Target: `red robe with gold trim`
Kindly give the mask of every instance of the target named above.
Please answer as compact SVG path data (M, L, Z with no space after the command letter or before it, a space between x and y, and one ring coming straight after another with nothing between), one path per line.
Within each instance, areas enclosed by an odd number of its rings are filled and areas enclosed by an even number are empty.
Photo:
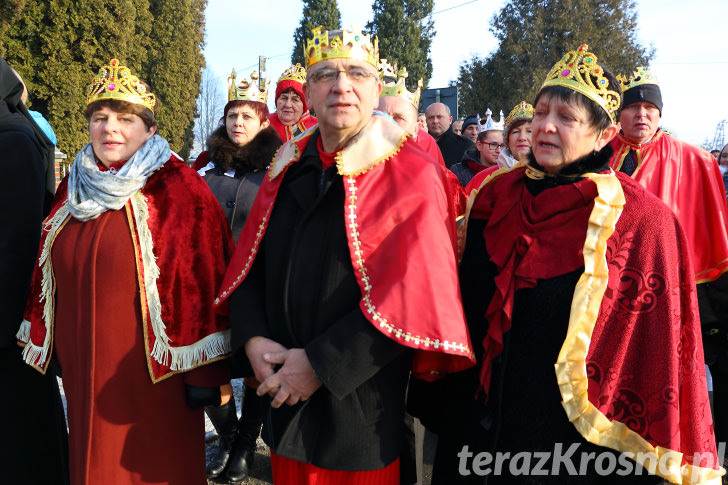
M143 188L130 198L124 207L134 221L129 228L134 243L140 292L139 296L145 329L148 368L151 380L156 382L170 376L228 356L230 349L228 319L212 311L212 303L233 247L229 226L216 200L203 180L181 160L174 156L150 177ZM42 372L47 369L53 349L55 298L56 292L51 257L54 240L71 217L67 207L67 191L65 181L59 187L51 212L44 222L39 254L39 262L35 270L23 324L18 334L26 362Z
M425 378L464 369L473 365L474 360L461 306L455 255L456 244L452 202L446 191L445 169L428 156L387 117L376 113L368 124L339 154L337 160L338 172L343 175L346 194L347 234L352 263L362 295L360 306L363 314L379 331L403 345L417 350L413 362L413 371ZM216 303L221 306L248 274L256 255L287 167L297 162L310 138L312 131L285 144L270 167L239 240Z
M465 212L466 204L466 194L458 180L456 175L447 169L446 174L448 185L456 212L456 216L460 216ZM435 160L445 167L444 159L442 153L435 140L428 132L418 127L416 139L418 144Z
M621 133L614 138L611 143L615 153L610 164L614 170L620 170L624 159L631 149L636 169L632 176L637 182L666 203L676 214L686 234L697 283L713 281L728 269L728 206L720 172L716 161L707 151L679 140L659 130L651 140L641 145L632 144Z
M649 468L645 457L654 456L654 465L662 459L662 466L651 472L675 483L721 483L706 383L696 294L686 239L673 213L624 174L590 174L587 179L548 189L534 196L526 189L527 168L520 166L498 172L477 190L462 231L467 232L467 224L476 219L487 220L483 234L489 259L495 266L495 291L481 324L487 326L480 381L489 392L493 359L507 346L503 336L511 329L516 301L516 292L584 267L573 294L567 333L555 365L555 375L567 418L586 441L620 451ZM503 401L503 407L527 410L533 403ZM529 350L510 349L512 359ZM537 418L524 411L524 420Z

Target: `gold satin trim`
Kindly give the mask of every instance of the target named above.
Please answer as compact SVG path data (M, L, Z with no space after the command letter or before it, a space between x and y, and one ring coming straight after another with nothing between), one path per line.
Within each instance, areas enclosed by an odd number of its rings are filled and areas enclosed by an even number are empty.
M473 204L479 193L482 188L496 178L504 174L525 166L529 167L522 162L520 162L512 167L504 167L496 170L485 178L478 187L472 190L468 195L465 213L461 217L463 222L457 225L457 244L458 248L457 261L459 266L462 259L465 247L467 228Z
M585 269L576 286L572 303L567 335L555 365L557 379L562 397L562 404L570 421L587 441L625 453L650 472L677 484L719 484L725 471L687 465L681 466L682 453L653 445L619 421L609 419L589 401L586 362L592 336L608 281L608 265L606 259L607 241L614 231L625 202L621 185L614 174L585 174L597 186L598 192L591 215L583 248ZM667 469L665 474L656 465L663 459ZM693 473L698 477L696 482L691 480Z

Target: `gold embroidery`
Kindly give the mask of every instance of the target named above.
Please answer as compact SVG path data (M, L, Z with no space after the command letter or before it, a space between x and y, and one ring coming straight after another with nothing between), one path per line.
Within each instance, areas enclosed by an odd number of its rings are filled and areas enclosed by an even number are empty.
M344 180L348 195L349 204L347 205L349 222L348 226L350 230L349 234L354 248L355 269L359 276L363 290L362 299L368 315L386 332L393 335L396 339L415 344L414 347L421 347L427 350L429 346L435 349L456 350L467 355L471 355L470 347L465 344L426 338L407 332L391 323L377 311L376 306L372 303L370 292L372 288L367 271L359 237L356 209L357 209L357 192L356 179L352 176L346 176Z

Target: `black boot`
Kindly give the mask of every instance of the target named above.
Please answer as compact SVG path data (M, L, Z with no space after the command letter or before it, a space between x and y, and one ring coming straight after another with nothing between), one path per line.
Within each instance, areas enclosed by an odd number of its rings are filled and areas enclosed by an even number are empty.
M235 402L232 397L226 404L218 406L206 406L205 411L216 430L219 437L219 447L217 453L212 459L207 468L207 477L211 478L215 478L223 474L229 461L230 456L237 439L238 431L238 421L236 413Z
M252 468L255 455L256 443L262 427L262 422L260 414L260 397L257 396L255 389L246 387L244 393L242 413L238 427L238 438L231 456L226 475L230 483L236 484L245 480L249 475Z

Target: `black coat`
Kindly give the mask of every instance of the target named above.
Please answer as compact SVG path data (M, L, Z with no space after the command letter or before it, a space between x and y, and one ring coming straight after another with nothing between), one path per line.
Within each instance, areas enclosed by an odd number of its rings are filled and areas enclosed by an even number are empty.
M15 336L21 324L40 239L42 221L49 196L46 189L52 145L32 119L20 100L22 85L5 61L0 57L0 166L2 173L0 180L0 294L0 387L2 394L0 408L0 483L41 483L55 485L68 484L67 465L67 437L62 405L53 365L44 376L23 362Z
M375 328L364 316L359 307L361 296L350 258L345 225L343 180L334 166L322 171L317 151L317 135L313 136L300 161L289 167L281 184L268 227L250 273L230 298L234 359L245 363L244 342L254 336L265 336L289 348L304 348L316 374L323 383L310 399L296 405L273 409L266 405L264 412L264 439L277 454L324 468L355 471L379 469L392 463L400 455L403 427L404 399L411 353Z
M450 126L446 132L436 141L440 149L446 166L449 167L454 164L460 162L466 150L475 149L475 144L469 139L460 135L455 134Z
M210 160L215 163L215 167L205 172L203 177L220 204L223 211L230 225L234 239L237 242L251 209L259 188L265 175L267 167L278 149L282 143L275 130L271 127L262 130L246 145L239 147L230 142L226 134L224 125L212 134L208 141ZM231 177L224 174L230 170L235 170L235 176Z

